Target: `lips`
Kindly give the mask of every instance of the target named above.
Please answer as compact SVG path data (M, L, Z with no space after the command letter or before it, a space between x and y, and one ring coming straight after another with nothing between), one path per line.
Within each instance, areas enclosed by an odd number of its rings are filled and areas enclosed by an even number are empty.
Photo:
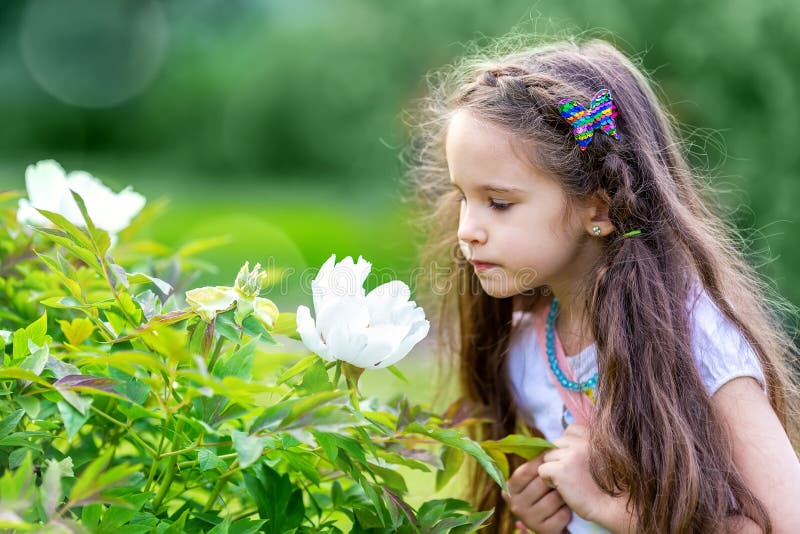
M472 260L469 262L473 265L476 272L482 272L497 266L497 264L486 262L476 260Z

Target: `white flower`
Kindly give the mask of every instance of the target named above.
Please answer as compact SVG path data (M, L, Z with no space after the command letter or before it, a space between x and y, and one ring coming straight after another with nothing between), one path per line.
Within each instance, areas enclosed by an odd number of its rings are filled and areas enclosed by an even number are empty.
M51 224L36 208L58 213L74 224L82 226L85 224L77 204L69 191L74 191L82 197L90 217L97 227L107 231L113 236L128 226L135 215L141 211L146 201L142 195L133 191L130 186L118 193L114 193L97 178L83 171L73 171L67 175L62 167L54 160L46 160L27 167L25 175L28 199L20 199L17 214L18 221L24 224L46 226Z
M360 257L355 264L350 256L335 264L335 253L324 263L312 285L316 323L307 306L299 306L297 312L297 330L307 348L328 361L341 360L362 368L380 368L392 365L407 355L414 346L428 334L430 324L425 318L424 310L410 300L410 290L404 282L395 280L382 285L365 295L363 284L371 268L371 264Z

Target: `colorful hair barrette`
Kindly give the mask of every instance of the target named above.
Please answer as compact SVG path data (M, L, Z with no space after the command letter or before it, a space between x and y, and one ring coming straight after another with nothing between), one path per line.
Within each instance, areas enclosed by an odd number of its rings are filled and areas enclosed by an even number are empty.
M573 133L581 151L585 151L593 137L594 131L599 128L607 134L617 139L620 138L616 125L617 108L613 101L609 90L604 88L598 91L592 99L588 110L576 101L569 99L562 99L558 101L559 113L573 128Z

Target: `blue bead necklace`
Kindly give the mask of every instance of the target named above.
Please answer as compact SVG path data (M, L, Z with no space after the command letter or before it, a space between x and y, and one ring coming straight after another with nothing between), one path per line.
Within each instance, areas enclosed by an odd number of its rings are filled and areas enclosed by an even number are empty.
M585 381L581 382L576 382L567 378L559 367L556 355L555 344L554 324L556 315L558 308L558 301L554 295L547 321L547 328L546 332L547 340L547 352L549 364L552 371L563 387L570 390L588 392L592 398L593 389L596 387L598 377L597 373Z

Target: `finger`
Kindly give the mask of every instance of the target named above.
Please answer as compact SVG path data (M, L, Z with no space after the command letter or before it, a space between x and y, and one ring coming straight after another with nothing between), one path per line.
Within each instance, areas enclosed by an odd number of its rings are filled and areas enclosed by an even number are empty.
M579 424L575 423L571 423L573 424L568 425L565 430L564 435L579 437L584 437L588 432L588 428L584 425Z
M501 493L501 497L502 497L504 501L509 502L510 498L511 498L509 494L509 493L504 490L502 490Z
M538 470L539 476L544 483L550 488L557 489L557 472L559 467L558 462L549 462L541 465Z
M551 449L543 455L543 463L551 462L560 460L563 457L565 449L561 448L562 449Z
M523 534L529 534L529 532L525 526L522 522L523 521L516 520L515 525L519 531Z
M543 480L537 475L517 496L517 501L524 505L532 505L540 500L551 490Z
M537 522L543 521L550 517L566 504L560 494L556 491L548 488L544 496L531 507L531 512L536 514Z
M564 505L557 510L549 517L541 523L542 530L551 531L555 531L556 528L565 528L572 518L572 512L568 506Z
M558 511L565 504L561 496L556 491L548 489L547 493L533 505L527 505L516 502L511 510L528 525L539 526L544 521Z
M513 495L518 493L524 489L532 479L538 476L538 467L544 462L540 457L523 464L513 472L507 483L509 489L509 493Z

